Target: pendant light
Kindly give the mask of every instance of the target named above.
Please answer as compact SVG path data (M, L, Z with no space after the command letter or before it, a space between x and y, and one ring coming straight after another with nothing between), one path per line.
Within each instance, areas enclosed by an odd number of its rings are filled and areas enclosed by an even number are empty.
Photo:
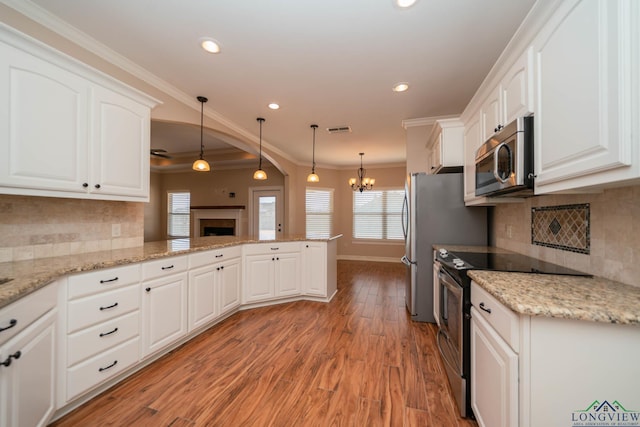
M307 182L319 182L319 177L315 172L315 138L316 130L318 127L318 125L314 124L310 126L313 130L313 134L312 163L312 169L311 173L307 176Z
M375 179L365 177L366 171L362 165L362 157L365 153L359 153L361 159L361 163L360 167L357 172L358 178L349 178L349 184L354 191L358 191L362 192L365 190L372 190L375 183Z
M253 179L258 180L266 180L267 176L266 172L262 169L262 158L261 154L262 150L262 123L266 120L263 118L258 117L257 120L260 124L260 148L259 165L258 169L254 172Z
M202 96L198 96L197 99L201 104L201 114L200 137L200 157L195 161L192 166L193 170L201 172L206 172L210 171L210 166L208 162L204 159L203 155L204 151L203 138L203 113L204 105L208 100L207 98Z

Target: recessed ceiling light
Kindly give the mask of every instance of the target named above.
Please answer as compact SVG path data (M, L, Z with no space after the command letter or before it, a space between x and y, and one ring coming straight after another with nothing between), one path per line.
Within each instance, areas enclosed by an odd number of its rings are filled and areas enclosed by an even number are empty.
M393 86L392 90L395 92L403 92L407 90L408 90L409 86L408 83L404 82L400 82L402 83L397 83L397 84Z
M201 47L206 51L210 53L214 53L215 54L220 52L221 48L220 49L220 45L216 40L209 38L204 38L202 39L201 40Z
M268 108L273 109L271 110L276 110L280 108L280 105L276 103L270 103L269 105L268 103Z
M396 5L401 8L408 8L415 4L417 0L395 0Z

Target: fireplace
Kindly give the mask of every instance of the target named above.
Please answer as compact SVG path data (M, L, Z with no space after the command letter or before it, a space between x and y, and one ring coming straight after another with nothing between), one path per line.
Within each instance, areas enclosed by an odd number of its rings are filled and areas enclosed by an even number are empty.
M229 207L191 207L192 219L192 236L196 237L211 236L238 236L242 235L242 213L244 207L233 208Z
M200 219L199 223L200 227L200 236L231 236L235 235L235 219Z

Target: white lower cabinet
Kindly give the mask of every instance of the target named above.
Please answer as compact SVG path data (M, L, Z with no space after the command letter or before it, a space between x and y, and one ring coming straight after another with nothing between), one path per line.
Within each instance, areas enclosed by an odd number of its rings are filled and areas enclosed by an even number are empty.
M59 346L60 352L60 371L58 405L62 406L112 378L117 374L132 366L140 360L140 263L85 273L69 276L67 286L61 289L60 332Z
M189 287L188 328L190 332L209 323L240 306L241 267L241 248L230 248L221 250L202 252L189 255Z
M281 297L301 295L301 263L300 244L296 242L286 242L288 243L260 244L245 245L244 270L244 280L243 303L249 303L263 301Z
M0 426L4 427L21 426L46 426L55 409L55 337L57 312L53 309L25 329L11 340L0 347Z
M631 417L637 416L640 400L635 379L640 377L640 365L636 362L640 349L640 328L636 325L622 325L602 322L522 315L510 310L473 281L471 287L472 310L471 335L471 398L473 411L480 426L492 427L497 426L542 427L566 425L597 425L586 421L633 422ZM602 405L592 406L596 401L603 405L606 401L613 406Z
M187 286L188 276L186 272L182 272L148 282L142 283L143 357L151 355L186 335L188 329L187 322Z
M303 267L303 276L305 294L323 297L327 295L327 243L323 242L305 242L302 247Z
M471 383L472 407L479 426L485 427L509 427L518 425L518 356L480 315L478 311L472 308L471 335Z

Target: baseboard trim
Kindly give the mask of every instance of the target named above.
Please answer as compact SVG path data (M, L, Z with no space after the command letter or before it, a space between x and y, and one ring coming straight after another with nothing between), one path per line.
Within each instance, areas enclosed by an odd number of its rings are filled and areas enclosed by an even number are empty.
M365 256L343 255L337 256L337 260L360 261L386 262L395 263L399 263L401 262L400 258L390 257L375 257Z

